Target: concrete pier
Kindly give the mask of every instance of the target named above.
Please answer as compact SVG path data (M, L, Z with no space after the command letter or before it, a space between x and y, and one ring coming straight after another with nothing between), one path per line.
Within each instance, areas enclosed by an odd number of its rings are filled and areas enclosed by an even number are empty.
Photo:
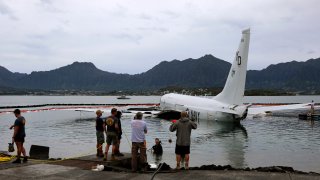
M12 180L19 179L94 179L129 179L133 180L150 179L153 175L154 171L149 171L145 173L131 173L129 169L123 170L119 169L116 171L91 171L92 167L98 164L103 164L109 167L116 166L118 167L130 162L131 160L130 154L126 154L122 157L118 157L118 160L114 161L102 161L102 158L99 158L94 155L86 156L77 158L54 161L46 161L30 160L29 162L20 164L13 164L10 162L0 163L0 179ZM177 179L196 179L200 180L209 179L221 180L236 179L240 180L245 179L254 180L258 179L265 180L277 179L286 180L302 179L311 180L320 180L320 175L316 174L281 173L249 171L231 170L178 170L180 171L173 170L164 172L160 172L155 176L154 180Z

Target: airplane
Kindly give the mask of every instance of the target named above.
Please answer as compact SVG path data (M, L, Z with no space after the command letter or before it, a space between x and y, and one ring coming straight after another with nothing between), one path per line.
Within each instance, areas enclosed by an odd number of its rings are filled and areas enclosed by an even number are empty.
M157 115L160 117L164 117L170 114L176 114L182 111L189 111L189 117L193 120L209 120L225 122L239 122L247 117L248 109L248 105L244 105L243 102L244 93L246 77L249 47L250 37L250 29L242 30L242 35L238 49L236 52L234 60L228 75L228 77L224 87L221 93L211 99L207 98L171 93L163 95L160 100L160 108L161 112Z
M134 116L136 112L141 112L152 117L154 116L165 119L179 119L181 111L188 111L189 118L196 121L205 120L223 122L232 122L237 123L246 118L248 114L253 115L267 115L274 111L300 109L304 109L308 108L308 104L287 105L268 107L249 107L252 106L243 104L248 59L250 36L250 29L242 30L242 35L239 46L237 50L224 87L221 93L212 98L191 96L172 93L163 95L160 99L160 103L159 110L155 109L157 107L151 107L151 111L147 108L131 108L125 109L125 107L118 107L122 111L124 115ZM81 108L77 108L76 111L95 112L96 109ZM109 114L110 109L102 109Z
M205 120L223 122L231 122L238 123L249 115L253 115L254 117L270 115L274 112L288 110L305 110L310 108L310 103L273 106L258 106L244 105L243 101L247 69L250 37L250 29L242 30L242 35L239 46L237 50L224 87L221 93L212 98L191 96L172 93L163 95L160 100L160 108L161 112L157 114L159 118L170 119L180 119L180 111L187 111L191 120Z

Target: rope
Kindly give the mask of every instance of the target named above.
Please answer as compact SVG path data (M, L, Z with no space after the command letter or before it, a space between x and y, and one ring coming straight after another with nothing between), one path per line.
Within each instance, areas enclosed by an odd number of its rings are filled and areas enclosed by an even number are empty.
M124 130L122 128L122 131L125 136L130 147L130 149L132 149L132 145L130 144L132 144L128 137L127 136Z

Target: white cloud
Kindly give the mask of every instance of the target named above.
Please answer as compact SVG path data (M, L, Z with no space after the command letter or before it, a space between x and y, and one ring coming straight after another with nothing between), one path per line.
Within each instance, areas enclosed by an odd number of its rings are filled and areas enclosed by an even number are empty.
M197 1L179 1L121 0L108 1L96 0L89 1L81 0L29 0L28 2L0 0L0 21L2 25L0 31L0 65L7 67L10 71L27 72L45 70L49 70L69 64L75 61L91 61L100 69L113 72L134 74L144 72L163 60L198 58L206 54L210 54L230 62L238 45L242 28L252 27L252 34L249 59L249 69L262 69L269 65L285 61L298 60L304 60L320 57L320 52L317 48L320 42L320 24L316 22L319 15L320 0L276 0L264 1L250 0L234 1L230 0L220 1L201 0Z

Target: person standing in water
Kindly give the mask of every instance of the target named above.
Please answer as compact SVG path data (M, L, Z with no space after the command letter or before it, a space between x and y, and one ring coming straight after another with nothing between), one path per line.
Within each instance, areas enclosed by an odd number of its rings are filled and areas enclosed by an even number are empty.
M163 149L161 144L161 140L160 142L159 138L155 138L155 144L152 148L153 154L158 155L158 156L163 154Z
M314 108L315 104L313 100L312 101L310 105L311 109L310 108L310 113L313 114L315 113L315 109Z
M182 111L184 112L181 112L181 118L170 126L169 130L172 132L176 131L176 136L177 136L175 152L176 156L177 166L176 164L176 169L180 169L181 157L184 156L185 158L185 169L189 169L189 162L190 156L189 158L191 139L190 141L191 134L191 130L197 128L197 124L190 120L187 116L188 115L186 111Z

